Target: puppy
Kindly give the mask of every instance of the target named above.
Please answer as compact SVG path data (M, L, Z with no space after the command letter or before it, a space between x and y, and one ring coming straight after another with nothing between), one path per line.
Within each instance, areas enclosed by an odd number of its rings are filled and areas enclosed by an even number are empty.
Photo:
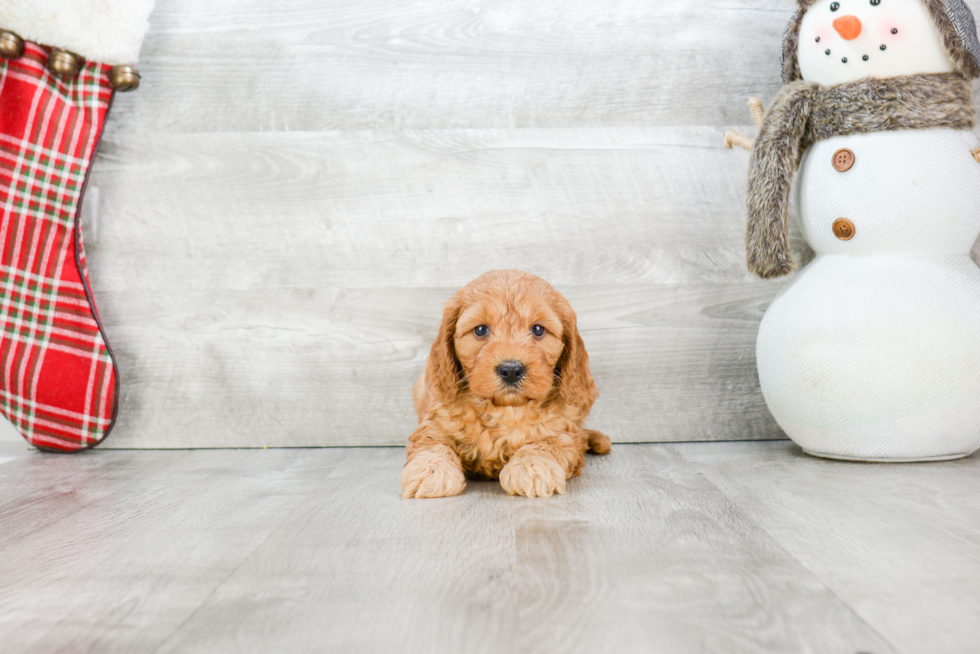
M493 271L484 274L457 292L447 303L439 332L432 346L427 365L414 387L414 402L421 423L408 440L406 464L401 475L403 498L426 498L459 495L465 488L465 474L496 478L507 493L539 498L565 492L565 480L580 474L587 449L603 455L612 448L608 437L596 431L582 429L582 424L598 395L589 369L587 353L576 326L576 316L566 299L544 280L522 271Z

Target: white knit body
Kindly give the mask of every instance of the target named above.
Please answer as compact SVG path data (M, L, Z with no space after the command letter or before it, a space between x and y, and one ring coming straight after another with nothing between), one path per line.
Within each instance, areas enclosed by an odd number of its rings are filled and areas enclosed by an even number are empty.
M871 460L923 460L963 457L980 448L980 271L968 255L980 232L980 165L970 153L978 144L972 133L945 129L899 131L831 138L810 146L803 156L794 187L796 209L805 238L817 255L785 292L773 302L763 318L757 340L757 363L763 395L773 416L790 437L811 454L836 458ZM853 167L842 172L833 167L834 154L843 147L854 153ZM853 222L855 236L845 241L836 237L832 225L841 217Z

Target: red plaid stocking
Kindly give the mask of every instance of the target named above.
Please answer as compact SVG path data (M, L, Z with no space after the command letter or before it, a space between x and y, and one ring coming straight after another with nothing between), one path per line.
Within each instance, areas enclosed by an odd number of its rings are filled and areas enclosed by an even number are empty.
M112 358L103 334L90 289L83 252L79 209L86 181L112 97L108 66L86 62L78 76L63 82L46 68L49 50L28 42L22 57L0 61L0 239L3 245L0 273L0 409L29 442L42 449L72 451L91 447L107 437L115 418L118 380Z

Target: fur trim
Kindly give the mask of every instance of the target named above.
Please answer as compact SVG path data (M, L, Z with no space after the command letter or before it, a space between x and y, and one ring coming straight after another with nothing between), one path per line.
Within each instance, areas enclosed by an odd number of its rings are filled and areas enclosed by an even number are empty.
M788 206L793 177L806 147L819 140L840 136L881 131L942 128L969 130L976 124L969 80L957 73L943 73L879 79L869 78L829 87L798 80L785 85L765 115L750 158L747 198L748 217L746 235L747 263L749 270L763 278L784 276L795 268L788 237Z
M812 101L820 86L812 83L798 81L785 85L765 115L750 157L747 199L748 217L746 233L747 265L750 271L764 278L779 277L792 271L795 267L789 243L788 228L788 198L794 174L802 153L802 142Z
M782 47L781 57L782 77L785 84L802 78L799 68L797 57L799 33L803 17L809 4L801 2L794 16L788 25L784 33Z
M1 0L0 5L0 28L14 32L27 41L68 50L81 56L87 60L109 65L135 64L145 35L149 26L147 20L154 6L154 0Z
M889 130L946 128L970 131L975 124L976 114L972 99L971 81L957 73L939 73L887 78L869 78L829 87L819 87L806 127L802 150L818 140L839 136Z
M927 7L934 21L938 27L946 49L957 71L971 79L980 76L980 67L967 48L949 16L943 0L924 0Z
M980 64L970 52L952 21L944 0L923 0L940 32L946 50L957 72L971 79L980 76ZM798 0L798 8L784 32L781 59L782 79L787 83L801 79L797 58L797 51L800 26L805 12L816 0ZM972 20L972 15L968 18Z

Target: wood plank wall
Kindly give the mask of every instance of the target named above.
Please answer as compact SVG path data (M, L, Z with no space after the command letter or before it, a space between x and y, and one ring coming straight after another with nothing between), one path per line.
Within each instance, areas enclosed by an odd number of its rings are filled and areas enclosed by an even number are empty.
M119 423L104 447L223 447L402 444L415 425L410 392L438 325L442 303L460 286L487 269L522 268L552 281L576 307L601 394L590 423L620 442L775 438L782 435L764 407L754 367L754 342L759 319L786 282L756 281L743 268L743 204L748 153L723 149L722 133L732 126L752 134L746 100L752 94L769 101L779 89L779 43L794 4L789 0L724 0L708 5L692 0L296 0L292 2L158 0L141 58L142 89L117 98L90 183L100 190L87 220L90 271L95 293L122 375ZM794 236L798 257L810 257L797 232Z

